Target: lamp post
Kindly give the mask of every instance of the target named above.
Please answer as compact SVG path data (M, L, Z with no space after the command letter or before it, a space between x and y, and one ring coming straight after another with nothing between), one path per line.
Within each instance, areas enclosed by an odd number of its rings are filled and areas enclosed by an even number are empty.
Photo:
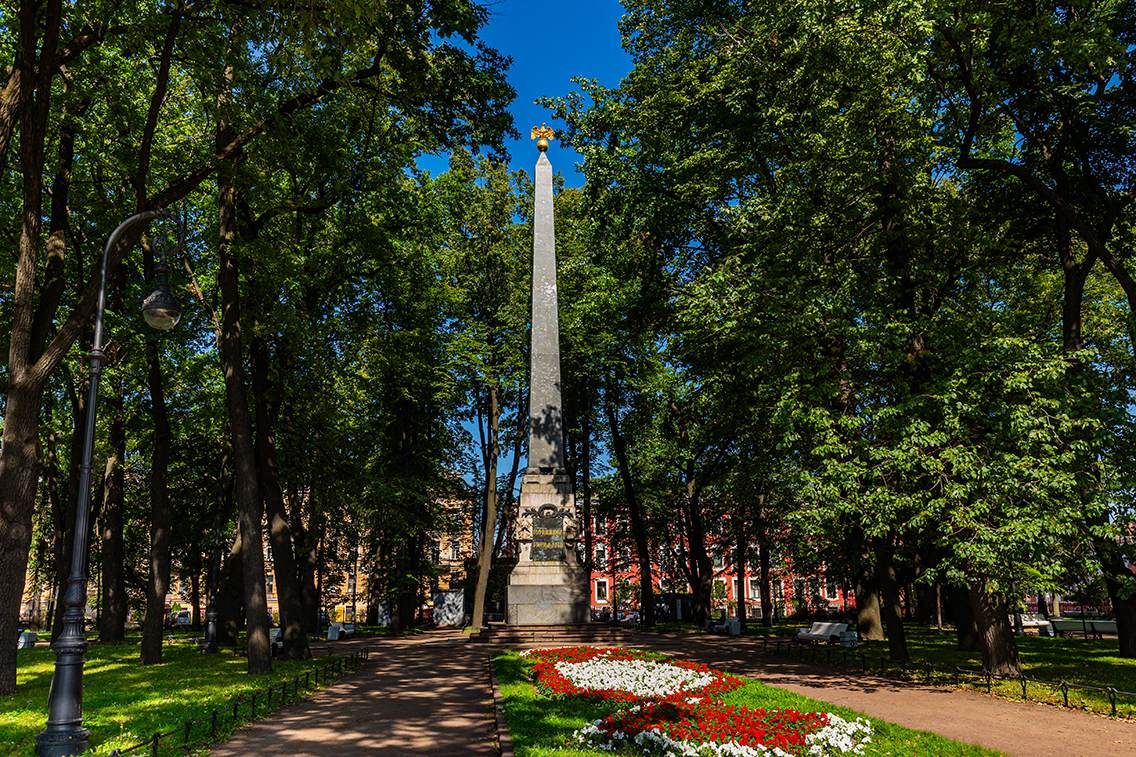
M90 354L89 393L79 480L72 558L68 584L64 597L63 630L52 646L56 656L54 673L49 694L49 712L46 728L37 735L35 753L43 757L64 757L83 754L89 747L89 733L82 725L82 680L86 649L89 645L84 630L84 612L87 601L86 574L94 442L99 381L105 356L103 352L103 326L107 293L107 271L110 252L121 233L133 224L159 218L177 219L171 211L161 209L141 212L126 219L110 235L104 249L95 318L93 346ZM179 219L179 242L173 249L157 252L160 262L155 265L155 289L143 304L144 319L154 328L165 330L173 328L181 318L182 309L170 291L168 279L171 269L165 261L166 256L180 249L185 239L184 221Z

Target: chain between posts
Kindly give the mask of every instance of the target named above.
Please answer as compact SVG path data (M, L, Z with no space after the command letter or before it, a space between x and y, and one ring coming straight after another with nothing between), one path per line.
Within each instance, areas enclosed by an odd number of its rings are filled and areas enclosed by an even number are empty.
M209 723L209 739L216 737L219 715L231 712L231 722L236 723L239 717L240 708L247 703L250 707L251 719L256 719L256 708L258 696L268 695L268 708L271 709L273 690L279 690L282 704L287 700L289 684L293 684L293 698L300 698L300 682L303 678L305 691L311 686L311 670L303 674L271 686L265 691L259 690L253 691L248 699L242 699L239 695L232 706L220 710L214 709L210 715L195 721L187 721L182 727L166 733L154 733L150 738L126 748L112 750L108 757L120 757L146 747L150 748L151 757L158 757L161 740L184 733L182 749L188 755L190 751L190 733L194 726ZM320 671L324 674L323 682L328 683L328 672L334 672L337 678L345 674L344 662L349 661L353 667L369 659L369 648L365 647L360 650L351 653L349 657L338 659L316 669L316 685L318 685Z
M1029 676L1023 673L1015 675L997 675L986 669L969 669L958 666L940 667L927 662L916 663L912 675L917 677L919 666L923 669L924 681L930 684L934 671L953 675L954 686L961 687L963 677L976 678L985 684L988 693L992 693L994 681L1017 681L1021 687L1022 700L1029 700L1029 684L1052 687L1060 692L1064 708L1076 708L1069 701L1069 690L1102 692L1108 698L1111 716L1117 717L1119 712L1118 700L1121 696L1136 701L1136 692L1123 691L1111 686L1096 686L1085 684L1073 684L1065 680L1053 681ZM814 645L803 645L790 638L779 638L762 637L762 653L785 653L789 658L795 657L803 662L809 659L816 664L820 650ZM849 666L849 651L846 647L843 652L843 667L860 670L864 674L870 673L873 661L879 663L879 675L884 676L891 672L887 667L889 662L897 662L899 669L894 672L902 678L909 672L905 661L891 661L886 658L870 656L859 650L859 665ZM831 648L826 648L825 663L833 665ZM857 653L853 652L853 663Z

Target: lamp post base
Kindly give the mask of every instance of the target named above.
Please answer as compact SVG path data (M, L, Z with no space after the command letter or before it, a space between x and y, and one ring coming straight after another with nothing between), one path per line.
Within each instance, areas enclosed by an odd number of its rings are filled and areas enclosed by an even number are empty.
M54 731L49 728L38 734L36 739L35 754L40 757L70 757L83 754L89 749L89 743L90 735L87 729L81 727L71 730L60 730Z

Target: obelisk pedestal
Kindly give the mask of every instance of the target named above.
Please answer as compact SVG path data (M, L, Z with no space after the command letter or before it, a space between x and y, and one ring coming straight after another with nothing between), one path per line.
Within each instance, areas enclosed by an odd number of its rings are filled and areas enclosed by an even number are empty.
M544 153L551 129L533 129L533 138L541 135L540 154L535 173L531 367L530 372L530 429L527 468L523 478L514 535L518 545L518 562L509 577L506 620L510 624L551 624L584 623L590 620L590 596L587 573L577 560L576 550L580 535L572 483L564 468L563 421L561 399L552 173L551 165Z
M590 621L590 601L587 572L577 561L576 548L579 538L579 525L575 515L575 501L569 476L563 473L539 473L526 471L522 484L518 517L518 562L509 577L506 620L510 624L552 624L585 623Z

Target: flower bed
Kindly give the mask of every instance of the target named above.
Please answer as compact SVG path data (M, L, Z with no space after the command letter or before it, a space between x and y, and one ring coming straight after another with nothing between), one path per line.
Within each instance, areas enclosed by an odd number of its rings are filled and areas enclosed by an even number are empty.
M790 757L827 757L843 754L862 754L870 741L871 727L866 720L847 721L830 713L754 709L724 705L722 695L743 685L739 679L694 663L635 650L571 647L528 651L523 655L531 659L536 684L545 695L586 697L612 703L612 713L575 732L579 743L605 751L685 757Z

